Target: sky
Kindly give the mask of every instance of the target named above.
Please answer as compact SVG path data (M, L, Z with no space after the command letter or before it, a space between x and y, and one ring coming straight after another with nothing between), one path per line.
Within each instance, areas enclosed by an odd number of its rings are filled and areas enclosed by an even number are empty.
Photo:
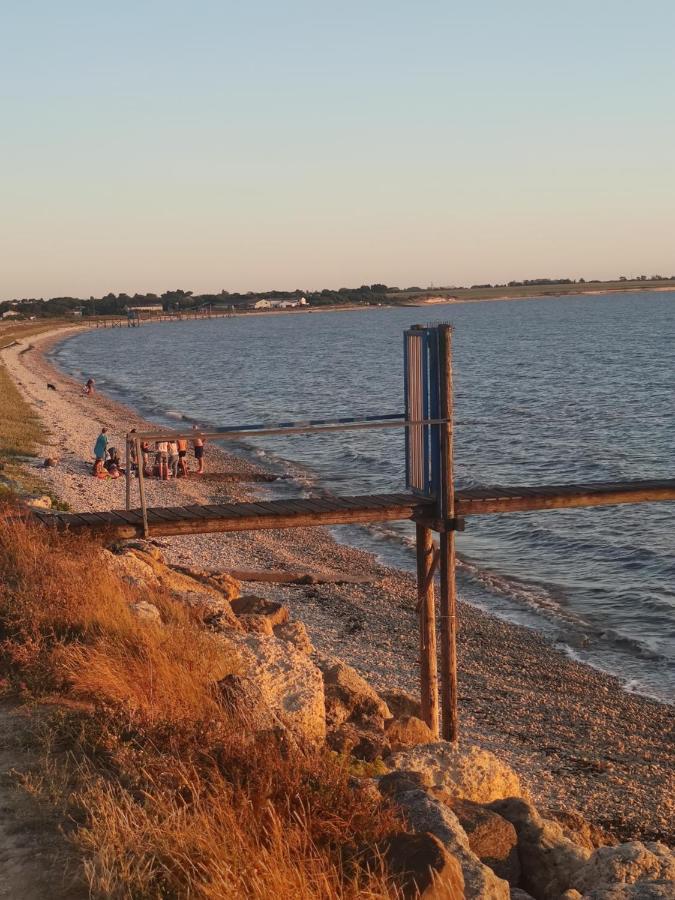
M541 277L601 278L675 272L675 4L670 0L473 1L321 0L192 0L118 0L117 4L44 0L1 0L0 13L0 299L189 289L199 292L334 288L377 282L400 286L472 284Z

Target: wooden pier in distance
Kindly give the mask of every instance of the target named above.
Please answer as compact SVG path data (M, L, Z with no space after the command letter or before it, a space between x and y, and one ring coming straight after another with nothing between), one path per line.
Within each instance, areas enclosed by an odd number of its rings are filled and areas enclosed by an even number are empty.
M127 538L355 524L411 519L416 525L421 714L435 735L454 742L459 736L457 674L457 611L455 546L456 532L464 529L464 520L474 515L503 514L675 500L675 479L522 486L493 486L460 490L455 484L453 466L452 328L448 325L416 326L404 333L405 415L383 415L357 419L320 420L222 429L214 433L163 431L143 433L129 432L126 437L126 508L87 513L34 510L31 514L46 525L76 532L104 532L112 537ZM221 440L263 435L341 431L366 428L404 428L406 432L406 492L342 497L283 499L251 502L150 508L146 503L143 464L135 466L141 507L132 509L132 463L143 460L142 443L201 438ZM434 580L437 567L440 574L437 600Z

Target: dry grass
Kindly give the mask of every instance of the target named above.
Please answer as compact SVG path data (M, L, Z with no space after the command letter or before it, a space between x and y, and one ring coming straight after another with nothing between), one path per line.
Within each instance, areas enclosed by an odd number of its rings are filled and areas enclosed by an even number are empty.
M0 364L0 458L9 456L26 455L33 455L36 451L36 445L43 441L45 435L42 425L31 407L23 398L2 364Z
M277 736L252 736L222 701L217 682L241 666L224 639L204 631L183 606L164 593L142 594L161 608L163 625L144 623L129 612L129 603L139 599L138 589L123 582L103 565L100 547L11 520L12 508L0 515L0 664L9 688L41 703L42 771L29 782L62 810L94 897L289 898L397 897L396 888L383 876L368 873L352 862L361 848L370 847L400 828L392 809L351 785L348 761L327 752L290 746Z

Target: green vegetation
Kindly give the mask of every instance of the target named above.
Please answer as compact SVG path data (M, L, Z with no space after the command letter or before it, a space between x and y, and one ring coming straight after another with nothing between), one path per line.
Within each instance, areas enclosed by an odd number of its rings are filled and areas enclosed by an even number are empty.
M164 312L177 313L208 307L238 311L249 310L259 300L296 301L305 296L310 307L357 305L404 305L422 302L429 297L447 297L458 300L483 300L502 298L558 296L596 291L625 291L664 288L675 289L675 276L644 275L630 281L624 277L613 281L555 278L532 279L507 283L431 288L411 287L403 289L379 283L352 288L328 289L317 291L279 291L232 293L225 290L197 295L190 291L179 289L157 294L108 294L98 298L57 297L49 299L27 298L0 302L0 314L10 312L21 318L74 315L88 317L99 315L124 317L128 305L155 305Z

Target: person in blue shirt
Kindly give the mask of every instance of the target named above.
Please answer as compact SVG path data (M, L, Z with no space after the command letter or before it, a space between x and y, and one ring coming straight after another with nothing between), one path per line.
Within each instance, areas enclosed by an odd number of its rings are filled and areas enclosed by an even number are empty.
M103 463L106 455L106 451L108 443L107 429L103 426L95 444L94 449L95 462L94 464L93 475L96 476L103 471Z

